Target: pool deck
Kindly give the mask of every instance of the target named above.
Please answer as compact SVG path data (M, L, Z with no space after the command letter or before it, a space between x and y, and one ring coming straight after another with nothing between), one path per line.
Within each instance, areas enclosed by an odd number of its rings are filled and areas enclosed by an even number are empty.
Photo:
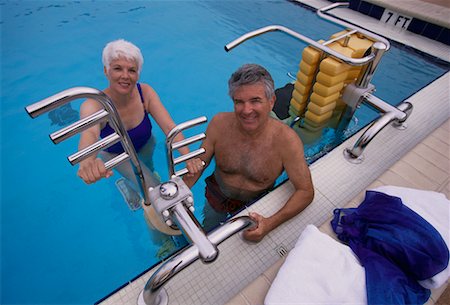
M257 244L247 244L238 236L231 237L219 246L220 254L218 259L212 264L207 265L197 261L181 272L165 286L169 296L170 304L222 304L226 302L278 260L280 256L277 251L281 247L290 250L294 245L299 235L308 224L320 225L329 218L334 208L344 206L356 197L404 156L425 139L435 130L446 122L447 130L450 113L450 72L447 73L408 99L414 106L414 110L407 122L408 126L407 130L398 130L390 126L382 130L369 145L364 152L365 160L362 164L353 164L344 159L342 150L352 146L365 130L362 130L328 154L310 166L316 193L313 203L299 215L279 227ZM419 35L390 28L374 19L348 9L337 9L333 14L379 34L405 44L442 59L450 62L450 47ZM293 190L292 186L288 181L250 207L250 211L256 211L264 215L271 215L286 202ZM156 267L106 299L100 304L136 304L138 295ZM302 0L298 1L317 8L331 4L331 2L320 0ZM450 189L449 181L444 181L443 184L426 186L431 190L447 192L447 196ZM442 146L443 155L450 155L448 142ZM439 140L429 145L442 145ZM447 138L444 132L444 144Z

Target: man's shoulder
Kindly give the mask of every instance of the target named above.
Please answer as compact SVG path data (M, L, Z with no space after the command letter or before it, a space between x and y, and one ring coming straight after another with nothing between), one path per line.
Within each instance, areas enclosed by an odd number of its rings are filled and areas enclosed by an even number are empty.
M212 125L221 126L228 124L233 120L234 116L235 115L231 112L221 112L214 115L214 116L211 121L211 123Z
M292 135L292 133L296 134L295 133L292 128L289 127L289 126L278 120L273 118L270 118L273 132L277 133L278 134L288 135Z
M225 112L223 112L215 114L209 123L207 129L207 136L211 139L222 138L223 133L229 130L229 126L230 126L232 118L229 113Z
M296 142L301 141L297 133L290 127L282 122L279 121L275 119L272 119L272 126L273 126L272 130L275 135L276 135L275 139L278 141L282 141L283 142L287 141L292 142L292 141Z

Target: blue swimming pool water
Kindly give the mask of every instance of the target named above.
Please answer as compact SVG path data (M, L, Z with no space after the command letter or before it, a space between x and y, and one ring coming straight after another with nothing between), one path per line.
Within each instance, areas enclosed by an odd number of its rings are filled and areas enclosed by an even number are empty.
M1 111L2 150L1 155L1 304L82 304L95 302L156 263L155 253L159 250L152 243L141 211L130 212L114 185L115 177L87 186L76 177L76 167L71 167L65 157L76 151L77 137L54 146L46 136L77 115L79 102L61 112L31 120L24 111L25 106L70 87L85 86L102 89L107 85L101 65L101 50L108 41L119 38L130 40L142 49L145 61L141 79L154 87L177 123L203 115L210 119L216 112L233 110L227 94L226 83L230 74L243 63L254 62L264 65L272 74L278 88L290 81L286 72L296 73L300 55L304 45L281 34L273 33L248 42L229 53L223 50L224 45L245 32L271 24L282 24L317 40L328 37L342 28L316 18L312 12L286 1L57 1L1 1ZM420 57L394 47L385 57L373 81L377 87L377 95L395 105L440 75L448 68L439 67ZM167 175L162 132L155 127L158 144L154 157L156 169L165 180ZM203 201L203 183L202 178L194 189L198 217ZM361 113L361 125L377 114Z

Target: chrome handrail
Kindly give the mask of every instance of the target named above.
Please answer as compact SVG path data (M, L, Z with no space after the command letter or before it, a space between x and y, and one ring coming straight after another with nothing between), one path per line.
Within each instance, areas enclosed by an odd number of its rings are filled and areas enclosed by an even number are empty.
M390 49L390 41L385 38L372 32L366 30L344 21L340 19L334 17L330 15L324 14L328 11L338 7L348 7L350 3L346 2L337 2L324 7L317 10L317 15L321 18L332 22L353 30L356 30L362 34L376 41L382 42L387 47L386 51Z
M386 112L378 119L371 123L371 124L356 142L352 148L346 148L343 153L345 158L350 162L355 163L360 163L364 160L363 152L366 147L381 130L389 124L393 122L399 127L404 123L411 113L413 109L413 105L407 101L400 104L397 108L392 106L391 106L390 110L385 108L383 109L379 108L380 104L379 99L371 95L366 95L364 103L370 104L374 107L381 110L386 110Z
M205 132L180 141L175 143L173 143L176 136L184 130L206 122L207 118L204 116L182 123L174 127L168 134L166 140L166 149L168 165L169 173L169 177L177 176L178 177L183 175L188 172L187 168L183 168L183 169L175 172L175 165L184 162L197 156L205 152L204 148L200 148L194 151L188 153L177 158L174 158L173 154L173 150L182 147L186 146L195 142L202 140L206 137Z
M74 135L98 123L108 120L115 132L108 137L100 140L76 153L68 157L71 164L74 165L93 154L120 141L125 151L125 152L104 164L107 169L111 169L130 159L133 167L135 175L139 177L141 191L144 195L145 205L150 205L147 189L148 189L137 154L130 138L111 99L104 93L98 89L87 87L75 87L63 91L26 107L26 111L33 119L41 115L64 105L74 100L86 98L94 99L100 103L104 109L97 112L70 125L50 135L51 140L56 144L61 142Z
M153 274L147 282L143 290L140 294L138 300L138 304L143 305L168 304L168 296L166 291L163 286L172 278L181 271L196 261L199 257L199 252L196 245L191 245L162 264ZM236 233L251 226L255 225L254 220L247 216L241 216L228 221L207 235L207 238L216 246Z
M318 16L322 18L345 27L351 30L345 34L330 40L323 43L319 43L309 38L286 27L279 25L272 25L257 29L241 36L229 43L224 47L227 52L234 48L245 41L263 34L274 31L280 31L297 39L303 41L324 52L324 53L352 66L364 66L360 73L356 82L357 87L367 88L384 53L390 49L390 44L388 40L383 37L346 22L329 15L324 14L332 9L344 6L348 7L349 3L339 2L324 7L317 10ZM336 41L356 32L358 32L375 41L369 54L361 58L354 58L348 57L326 46L330 43Z
M348 57L328 47L313 40L286 27L279 25L270 25L247 33L241 36L229 43L223 48L228 52L247 40L251 39L258 36L269 32L278 31L282 32L288 35L297 39L305 42L326 53L327 54L353 66L361 66L366 64L370 62L375 58L375 54L370 54L362 58L354 58Z
M341 39L343 37L338 37L323 44L317 42L309 38L286 27L279 25L270 25L247 33L241 36L229 43L224 47L227 52L247 40L266 33L274 31L280 31L299 40L303 41L328 54L348 64L355 66L359 66L364 65L370 62L375 58L374 53L361 58L351 58L339 53L328 47L326 45L334 41ZM358 32L374 40L375 41L385 45L385 51L390 50L390 44L388 40L383 37L334 17L324 13L332 9L339 7L346 6L348 7L349 3L347 2L338 2L319 9L317 11L318 16L322 18L352 30L351 33Z

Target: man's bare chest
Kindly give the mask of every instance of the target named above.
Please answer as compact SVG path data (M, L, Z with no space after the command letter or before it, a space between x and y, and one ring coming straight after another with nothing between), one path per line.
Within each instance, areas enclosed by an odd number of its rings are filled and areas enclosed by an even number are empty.
M234 143L231 141L225 141L216 147L216 163L220 170L225 173L231 175L240 175L252 181L265 184L268 181L276 179L282 169L282 163L276 149L273 148L273 143L267 139L266 141L262 141L251 143Z

